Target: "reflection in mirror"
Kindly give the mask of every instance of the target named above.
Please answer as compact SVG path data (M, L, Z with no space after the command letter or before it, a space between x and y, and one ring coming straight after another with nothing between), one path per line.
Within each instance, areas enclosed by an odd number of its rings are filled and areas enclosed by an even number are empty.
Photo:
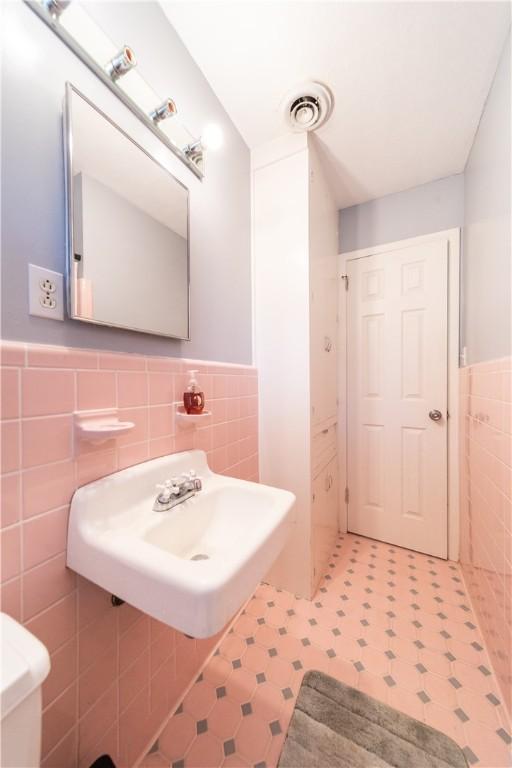
M188 190L73 87L68 84L66 109L67 165L69 226L69 296L71 318L183 339L189 335Z

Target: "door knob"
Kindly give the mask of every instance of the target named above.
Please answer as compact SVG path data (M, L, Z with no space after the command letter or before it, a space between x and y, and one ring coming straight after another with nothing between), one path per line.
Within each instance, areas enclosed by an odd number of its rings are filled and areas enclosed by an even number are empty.
M429 413L429 418L434 421L440 421L442 418L442 412L436 409L435 410L431 410Z

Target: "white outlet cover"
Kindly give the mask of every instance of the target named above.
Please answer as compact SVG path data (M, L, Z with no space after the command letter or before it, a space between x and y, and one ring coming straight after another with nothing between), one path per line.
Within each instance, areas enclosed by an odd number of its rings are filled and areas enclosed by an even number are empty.
M64 320L64 278L63 274L33 264L29 264L29 314L32 315L55 320ZM51 287L49 291L43 288L45 281L50 281ZM44 302L50 297L50 305L55 302L54 306L45 306Z

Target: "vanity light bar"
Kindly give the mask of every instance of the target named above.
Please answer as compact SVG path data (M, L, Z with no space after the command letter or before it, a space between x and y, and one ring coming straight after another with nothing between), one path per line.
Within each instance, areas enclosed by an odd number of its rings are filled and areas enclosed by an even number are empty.
M173 154L201 180L204 178L204 172L180 147L182 141L173 141L166 133L149 115L146 108L142 108L136 99L130 96L118 82L118 78L110 76L107 70L80 40L59 21L58 14L63 12L73 0L22 0L60 39L116 96ZM73 6L84 11L80 2L73 2ZM88 31L95 23L91 18ZM104 34L98 28L100 36Z
M168 98L150 114L151 119L156 123L158 123L170 117L174 116L177 112L177 107L174 101L170 98Z
M116 80L126 74L137 65L137 62L133 50L125 44L121 49L105 66L105 70L112 80Z

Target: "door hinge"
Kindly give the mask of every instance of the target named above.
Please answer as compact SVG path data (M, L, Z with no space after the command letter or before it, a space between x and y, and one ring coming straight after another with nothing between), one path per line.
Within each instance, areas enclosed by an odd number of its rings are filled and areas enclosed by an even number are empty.
M348 291L349 285L349 277L346 273L345 275L341 275L341 279L345 281L345 290Z
M345 489L345 503L349 503L349 490L347 486Z

